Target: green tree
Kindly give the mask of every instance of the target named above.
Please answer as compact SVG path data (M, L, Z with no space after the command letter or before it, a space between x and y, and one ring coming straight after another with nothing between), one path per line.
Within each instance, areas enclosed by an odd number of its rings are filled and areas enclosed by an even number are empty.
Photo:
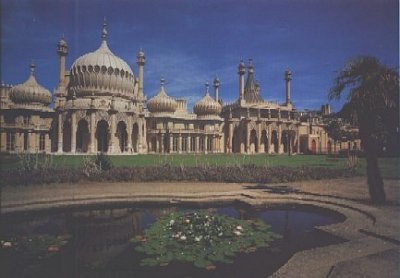
M332 138L334 142L334 146L336 147L336 143L341 141L343 136L342 124L335 116L330 118L326 128L328 135Z
M398 131L399 76L397 70L390 68L383 64L375 57L364 56L352 60L345 65L339 72L334 80L334 84L329 93L329 99L339 99L343 94L347 95L346 102L340 112L341 116L351 122L357 123L359 128L359 134L363 148L365 152L367 164L367 181L369 188L369 193L372 201L377 204L381 204L385 202L386 198L384 190L384 184L381 175L378 163L378 156L380 149L382 138L388 130L394 128ZM395 119L390 119L394 115Z

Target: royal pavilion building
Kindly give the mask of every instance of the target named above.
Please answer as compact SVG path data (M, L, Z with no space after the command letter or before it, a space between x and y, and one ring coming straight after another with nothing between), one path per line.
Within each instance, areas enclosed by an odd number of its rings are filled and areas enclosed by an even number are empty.
M321 117L330 113L330 106L323 105L322 110L316 113L296 111L291 99L291 86L292 74L290 70L285 71L284 79L286 84L285 101L281 104L262 99L260 86L255 80L255 70L251 59L246 67L242 60L238 66L238 97L233 103L224 103L219 96L220 80L216 77L213 82L213 93L210 93L210 85L206 83L203 97L193 106L193 112L189 112L186 99L178 99L168 96L165 80L161 78L159 91L147 100L144 91L144 78L145 54L141 49L137 55L137 76L129 65L110 50L107 41L107 27L104 23L99 49L76 58L69 70L65 69L69 46L63 37L56 47L59 58L59 81L53 96L50 91L39 84L35 77L35 65L31 64L28 79L24 82L15 86L2 84L0 90L0 123L1 153L40 152L58 154L95 154L99 153L116 154L173 153L239 153L254 154L261 153L272 154L295 153L326 153L337 152L343 146L335 144L326 131L326 122Z

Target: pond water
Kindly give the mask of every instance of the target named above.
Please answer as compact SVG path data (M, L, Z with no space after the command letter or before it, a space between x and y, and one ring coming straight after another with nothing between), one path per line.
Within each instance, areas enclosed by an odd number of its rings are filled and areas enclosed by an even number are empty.
M326 245L344 242L342 239L316 229L315 226L327 225L344 221L344 216L327 210L309 206L252 207L236 204L231 206L209 207L174 207L148 206L101 208L87 210L61 211L52 213L6 215L1 218L1 236L2 242L1 255L1 277L265 277L280 268L295 252ZM146 255L135 251L135 244L130 241L135 235L139 235L159 219L178 211L191 212L199 209L206 210L210 215L217 214L245 220L260 219L269 225L274 233L281 235L280 239L273 241L269 247L258 248L255 252L237 254L232 264L217 263L215 269L209 270L198 268L189 263L173 262L165 266L140 266L140 262Z

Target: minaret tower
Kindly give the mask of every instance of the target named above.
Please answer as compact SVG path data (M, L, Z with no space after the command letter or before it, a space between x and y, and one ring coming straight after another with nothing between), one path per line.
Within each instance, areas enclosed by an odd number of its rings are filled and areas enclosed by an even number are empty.
M213 83L214 85L215 101L219 103L219 88L220 82L218 76L216 76Z
M68 53L68 46L63 36L60 40L57 45L57 52L59 56L59 82L58 87L64 87L66 86L65 73L65 65L66 57Z
M143 87L144 89L143 75L143 71L145 63L145 55L142 49L140 49L137 55L138 73L139 82L138 91L138 97L139 99L143 99L144 98Z
M284 78L286 82L286 105L292 104L291 103L291 89L290 85L292 78L292 73L290 69L287 69L285 72L285 78Z
M243 62L243 60L241 60L238 67L239 81L239 99L240 101L244 100L244 80L245 70L245 66Z

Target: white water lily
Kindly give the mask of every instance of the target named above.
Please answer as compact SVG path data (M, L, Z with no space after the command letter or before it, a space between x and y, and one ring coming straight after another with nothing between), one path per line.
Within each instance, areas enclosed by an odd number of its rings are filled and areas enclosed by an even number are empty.
M182 240L186 240L187 239L185 235L183 235L179 238Z
M224 235L223 234L223 232L221 232L217 235L220 236Z
M171 219L173 220L170 220L169 224L172 226L173 224L174 226L175 220Z
M244 230L243 229L240 225L236 227L236 229L242 231L240 230Z
M236 230L233 232L233 233L238 236L240 236L242 233L240 231Z
M201 240L201 236L197 237L195 237L195 241L198 242Z
M186 223L190 223L190 219L186 219L185 221Z
M4 242L3 241L3 245L2 243L3 247L8 247L6 248L12 247L12 243L10 242L6 242L8 241Z

